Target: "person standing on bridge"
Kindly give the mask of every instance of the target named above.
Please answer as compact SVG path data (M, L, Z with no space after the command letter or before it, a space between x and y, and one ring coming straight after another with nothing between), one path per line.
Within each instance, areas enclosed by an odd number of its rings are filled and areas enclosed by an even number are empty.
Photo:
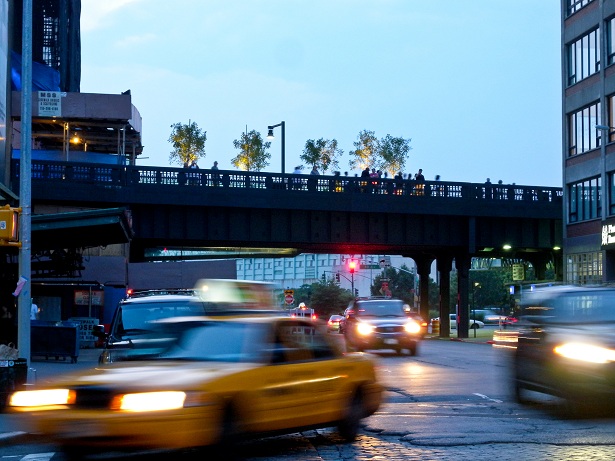
M219 184L218 161L214 161L212 168L211 166L212 173L213 185L217 187Z
M417 173L415 175L414 179L416 183L415 188L415 195L424 195L424 184L425 178L423 174L423 170L419 169Z

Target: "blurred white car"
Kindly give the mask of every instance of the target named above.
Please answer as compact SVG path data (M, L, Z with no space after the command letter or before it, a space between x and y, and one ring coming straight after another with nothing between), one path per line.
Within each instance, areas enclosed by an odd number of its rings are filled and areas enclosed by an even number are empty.
M482 328L485 326L484 322L477 320L473 319L469 319L469 329L475 329ZM450 314L450 329L452 330L456 330L457 328L457 315L455 314ZM434 320L440 321L440 317L438 317L434 319L432 319L432 324Z

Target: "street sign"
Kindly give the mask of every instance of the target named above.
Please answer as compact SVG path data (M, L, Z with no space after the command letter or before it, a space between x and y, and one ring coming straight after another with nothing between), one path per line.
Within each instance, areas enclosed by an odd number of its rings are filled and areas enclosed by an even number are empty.
M513 264L512 271L512 277L513 281L519 281L524 280L524 265L522 264Z
M62 93L57 91L38 91L38 109L40 117L62 117L61 105L61 101Z
M291 293L291 295L285 295L285 300L286 304L292 304L294 301L294 297Z
M361 264L360 267L360 269L380 269L380 265L376 264Z

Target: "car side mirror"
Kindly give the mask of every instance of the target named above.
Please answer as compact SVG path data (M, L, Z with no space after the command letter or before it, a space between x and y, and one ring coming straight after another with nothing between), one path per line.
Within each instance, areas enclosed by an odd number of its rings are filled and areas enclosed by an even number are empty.
M92 331L93 336L94 336L100 339L106 339L107 335L104 330L104 325L97 325L93 326Z

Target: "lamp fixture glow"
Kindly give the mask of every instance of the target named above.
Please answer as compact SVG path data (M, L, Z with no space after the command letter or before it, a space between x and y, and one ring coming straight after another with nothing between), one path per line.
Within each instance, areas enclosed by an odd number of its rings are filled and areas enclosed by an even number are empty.
M269 139L273 139L275 138L273 132L273 128L272 126L268 126L268 131L267 138Z
M509 244L504 244L503 247L504 250L509 250L513 247Z

